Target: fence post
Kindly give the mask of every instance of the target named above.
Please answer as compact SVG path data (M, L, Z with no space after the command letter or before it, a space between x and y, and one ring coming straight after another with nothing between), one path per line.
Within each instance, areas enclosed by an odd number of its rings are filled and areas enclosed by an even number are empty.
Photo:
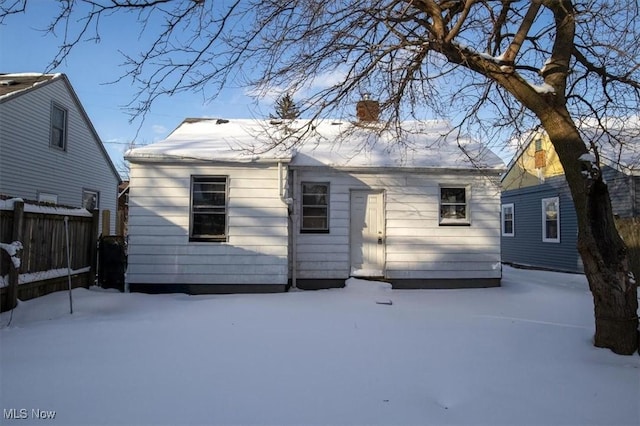
M92 219L91 236L89 246L89 256L91 268L90 275L94 281L89 285L95 285L96 276L97 256L98 235L99 229L99 210L92 210Z
M107 236L111 235L110 230L110 210L103 210L102 215L102 236Z
M17 293L19 281L19 268L16 268L12 261L10 262L9 277L9 281L7 291L7 303L6 310L14 309L17 304ZM24 217L24 202L14 202L14 212L12 236L12 241L17 241L22 242Z

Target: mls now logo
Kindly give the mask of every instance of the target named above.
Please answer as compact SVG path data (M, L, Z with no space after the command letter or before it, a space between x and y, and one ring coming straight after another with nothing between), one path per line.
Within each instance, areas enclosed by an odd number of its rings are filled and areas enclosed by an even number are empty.
M4 419L10 420L11 419L25 419L29 418L36 419L54 419L56 415L56 411L45 410L37 409L28 410L23 408L21 409L12 408L10 409L3 409L3 413Z

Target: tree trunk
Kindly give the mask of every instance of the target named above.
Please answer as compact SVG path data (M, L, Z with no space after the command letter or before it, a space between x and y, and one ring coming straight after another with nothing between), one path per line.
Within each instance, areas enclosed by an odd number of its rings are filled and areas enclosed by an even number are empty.
M639 350L637 284L630 272L626 246L620 237L615 226L608 189L598 165L580 159L581 155L587 152L586 146L576 128L566 112L556 111L542 119L543 124L563 166L574 204L578 221L578 249L583 261L584 269L594 301L595 321L595 331L594 344L598 347L608 348L618 354L630 355Z
M578 249L582 258L585 271L594 300L595 320L595 346L609 348L616 353L629 355L638 350L638 319L637 312L638 306L636 284L631 279L626 247L616 230L607 188L601 177L589 185L589 202L584 213L577 211L579 216L586 216L587 223L584 230L580 229L578 241Z

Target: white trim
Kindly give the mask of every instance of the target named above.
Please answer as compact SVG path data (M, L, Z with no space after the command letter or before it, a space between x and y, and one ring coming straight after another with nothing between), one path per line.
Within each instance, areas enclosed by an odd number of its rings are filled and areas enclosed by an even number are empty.
M501 206L501 235L508 237L515 237L515 209L513 203L508 203ZM511 232L505 232L505 210L511 208Z
M542 241L545 242L556 243L560 243L560 214L559 197L552 197L548 198L541 199L542 209ZM547 222L546 207L551 204L556 204L556 223L557 227L556 236L557 237L549 238L546 233L547 228L546 227Z

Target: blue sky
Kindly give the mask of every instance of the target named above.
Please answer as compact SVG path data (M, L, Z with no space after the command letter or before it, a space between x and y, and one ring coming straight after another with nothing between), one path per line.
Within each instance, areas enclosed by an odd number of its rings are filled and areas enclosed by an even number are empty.
M258 113L253 99L247 96L243 88L227 89L215 100L207 103L198 93L187 93L160 99L147 115L136 137L140 121L129 123L130 117L123 107L133 99L136 90L127 81L108 85L124 73L123 58L117 51L124 50L129 54L141 50L146 41L139 38L139 28L132 16L120 15L112 19L102 21L101 32L101 43L87 42L78 45L67 60L52 71L66 74L116 166L121 169L122 154L132 140L141 145L163 139L186 117L206 117L243 118L253 117ZM46 27L58 7L55 1L38 1L29 4L27 14L10 17L5 25L0 26L0 73L41 72L45 70L58 51L63 38L45 34L40 30Z
M122 169L123 162L122 155L133 140L138 145L148 144L163 139L187 117L251 118L256 117L263 118L273 111L273 99L279 95L277 88L256 105L255 99L247 95L247 89L227 86L216 99L208 100L198 93L183 93L157 99L142 123L138 120L131 123L125 108L133 99L137 90L127 79L110 85L127 71L122 65L124 61L121 50L132 56L146 48L152 40L147 39L158 33L147 27L146 38L140 36L140 23L136 22L137 14L118 13L112 16L106 16L100 22L100 43L89 41L78 44L69 57L51 72L65 73L68 77L117 168ZM60 35L45 34L43 30L49 25L59 6L57 1L42 0L28 3L27 13L10 17L4 25L0 26L0 73L44 72L58 52L63 39ZM316 90L333 84L342 75L340 70L314 76L307 90ZM503 155L508 162L509 154L499 153ZM151 27L158 23L146 22Z

